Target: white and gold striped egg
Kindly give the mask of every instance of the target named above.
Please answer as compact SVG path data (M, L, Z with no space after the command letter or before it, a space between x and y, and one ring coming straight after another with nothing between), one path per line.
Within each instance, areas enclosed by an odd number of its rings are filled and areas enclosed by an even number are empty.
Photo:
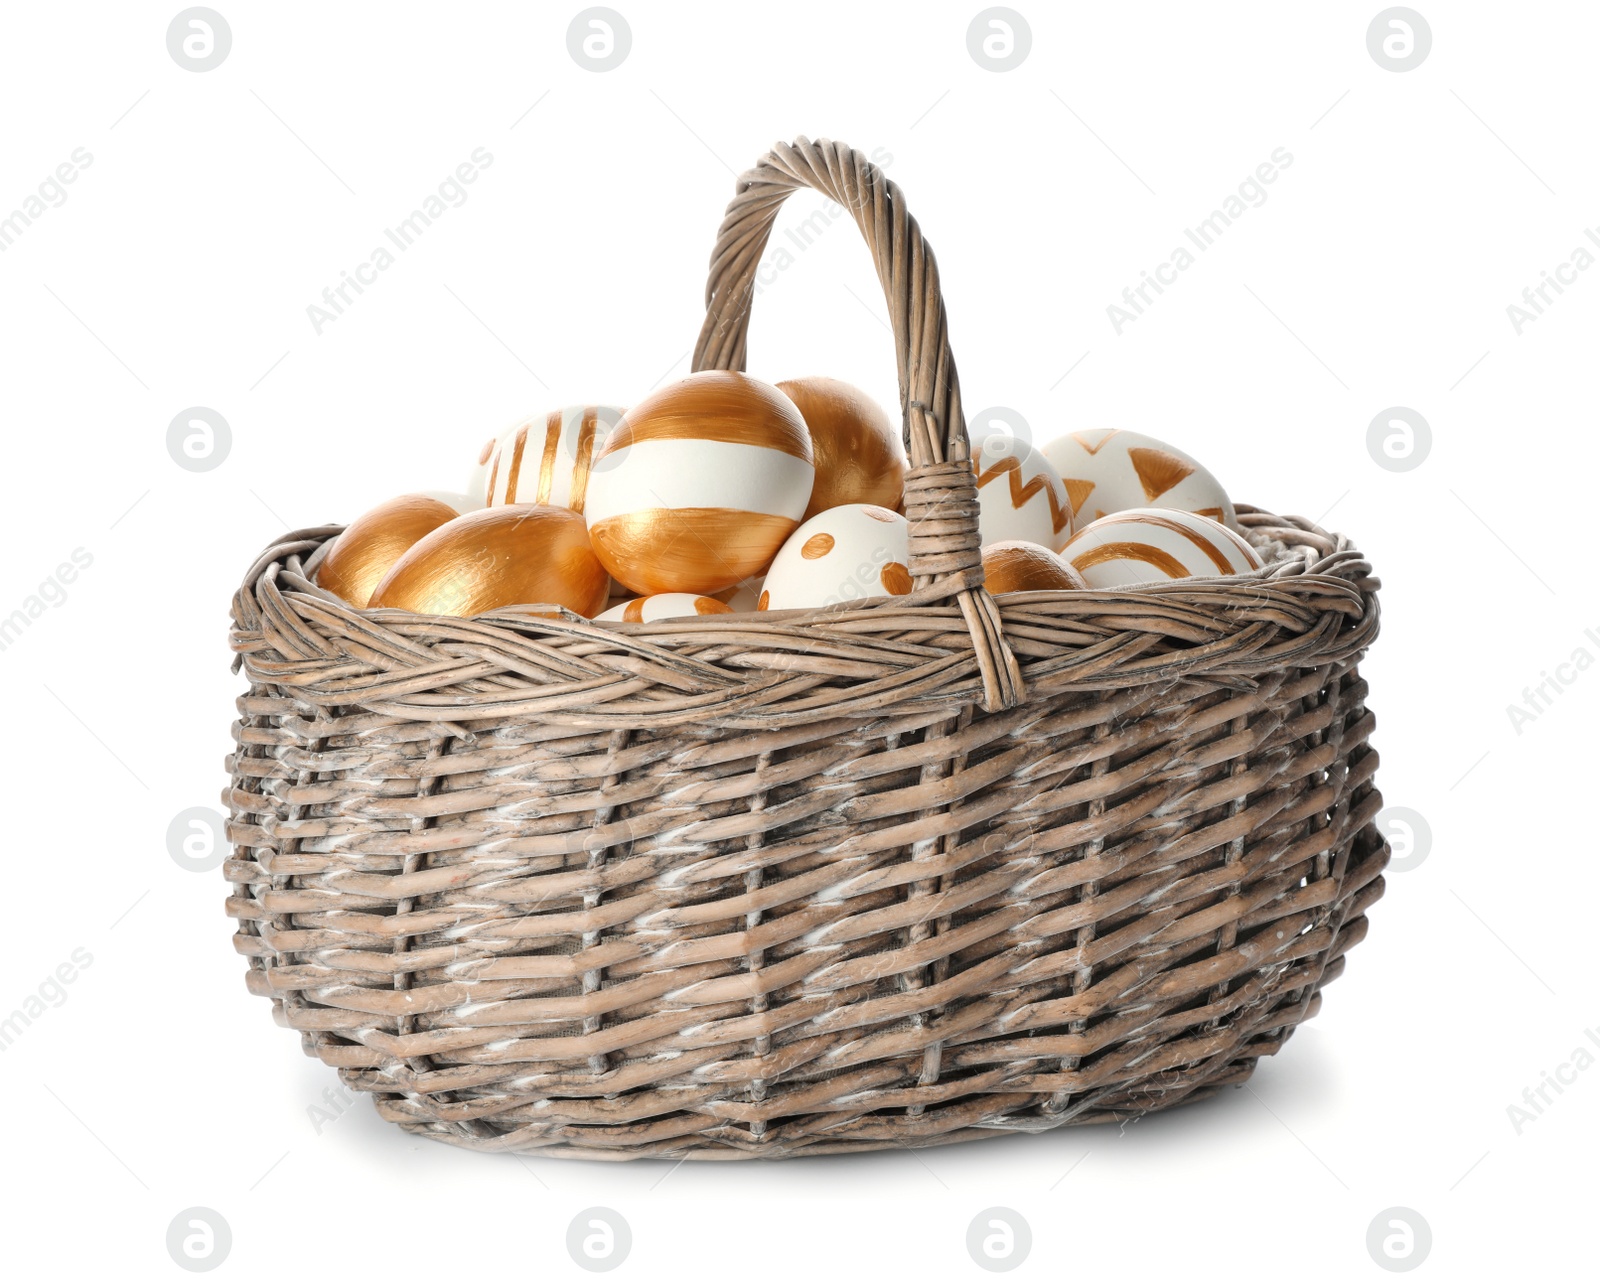
M978 491L980 540L983 544L1022 539L1059 552L1074 530L1070 505L1059 475L1043 453L1021 437L1004 428L969 423L969 441Z
M564 507L583 513L594 457L624 412L611 406L573 405L521 421L484 446L470 492L485 506L534 503Z
M1112 589L1138 583L1198 576L1232 575L1260 568L1263 562L1253 547L1239 534L1211 518L1179 510L1139 508L1114 513L1091 522L1071 538L1061 556L1094 589Z
M595 553L616 579L643 595L670 592L712 594L761 573L799 523L810 497L815 473L810 433L795 403L771 385L732 371L701 371L648 396L624 415L596 455L590 472L585 512Z
M727 614L735 611L727 604L711 597L689 593L662 593L632 599L609 609L597 616L597 621L649 622L714 614Z
M1117 511L1150 507L1188 511L1214 519L1238 531L1234 504L1213 475L1191 456L1161 441L1141 433L1116 429L1098 429L1073 433L1043 445L1043 452L1062 478L1078 527Z
M846 504L823 511L799 527L782 547L767 574L757 608L762 611L821 607L847 601L908 594L914 586L908 569L909 522L899 514L874 504Z

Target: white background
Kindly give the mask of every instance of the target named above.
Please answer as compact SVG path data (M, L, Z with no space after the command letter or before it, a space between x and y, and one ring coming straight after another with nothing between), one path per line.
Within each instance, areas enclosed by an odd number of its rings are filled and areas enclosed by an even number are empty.
M1033 48L1015 71L985 71L966 49L975 4L675 4L617 0L633 31L623 65L595 74L567 53L572 6L217 3L233 29L229 58L201 75L176 66L164 39L178 4L8 5L0 59L0 214L18 206L79 146L93 163L0 257L7 549L0 561L0 615L18 607L78 547L94 562L0 658L7 764L0 1014L18 1007L79 947L93 963L0 1057L7 1104L5 1271L18 1276L99 1264L123 1275L176 1275L164 1234L185 1206L214 1208L234 1234L224 1273L582 1275L565 1251L568 1221L592 1204L624 1214L635 1242L621 1274L980 1276L963 1243L974 1214L1001 1205L1027 1217L1034 1244L1018 1275L1381 1276L1364 1243L1374 1215L1399 1205L1424 1215L1434 1238L1423 1276L1589 1271L1600 1068L1584 1071L1519 1135L1506 1111L1600 1026L1595 947L1594 722L1600 671L1588 670L1519 734L1505 709L1582 645L1599 658L1594 361L1600 270L1588 271L1518 336L1505 310L1599 226L1595 5L1428 3L1432 53L1409 73L1381 69L1365 46L1378 3L1083 5L1021 1ZM1323 1011L1241 1090L1124 1128L1073 1129L941 1150L759 1165L604 1165L464 1154L380 1124L364 1100L317 1134L307 1112L335 1080L245 990L218 871L194 875L167 856L167 824L184 808L218 805L236 692L225 642L229 596L257 551L284 528L344 519L409 488L459 488L481 441L521 414L576 400L628 403L688 366L712 239L735 178L776 140L804 133L884 150L941 262L967 406L1013 406L1041 435L1107 425L1151 431L1205 460L1239 500L1322 519L1355 537L1383 577L1384 634L1367 662L1386 800L1426 816L1432 854L1391 882ZM855 230L842 219L760 294L750 372L772 379L827 371L896 403L886 312ZM1293 165L1146 314L1117 335L1105 310L1280 146ZM448 214L320 336L306 311L479 146L494 162ZM223 465L197 475L168 457L167 424L195 404L223 414L234 439ZM1368 422L1398 404L1427 418L1434 447L1414 471L1387 472L1367 453ZM778 233L821 205L797 196Z

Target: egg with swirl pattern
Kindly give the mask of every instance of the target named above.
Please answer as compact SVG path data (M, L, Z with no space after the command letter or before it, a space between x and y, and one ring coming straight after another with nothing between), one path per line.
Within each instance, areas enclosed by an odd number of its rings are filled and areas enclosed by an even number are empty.
M1094 589L1113 589L1140 583L1198 576L1222 576L1246 573L1262 567L1262 558L1243 536L1211 518L1179 510L1144 508L1113 513L1088 524L1072 537L1061 556Z

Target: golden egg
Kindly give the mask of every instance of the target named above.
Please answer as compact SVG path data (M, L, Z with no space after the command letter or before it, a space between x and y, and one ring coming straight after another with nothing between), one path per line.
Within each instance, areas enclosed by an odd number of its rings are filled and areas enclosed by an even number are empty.
M402 556L372 594L370 607L397 607L419 613L468 617L511 605L556 604L589 618L605 609L611 580L591 549L583 517L567 508L532 504L485 508L459 517L429 533Z
M845 504L872 504L898 511L901 505L907 465L899 434L880 405L866 393L840 380L819 376L782 381L775 385L796 404L811 434L816 475L811 497L802 519L807 520L822 511Z
M615 578L642 596L679 591L708 595L763 572L806 509L814 479L811 438L796 404L769 384L732 371L701 371L652 394L628 410L593 458L584 508L595 553Z
M427 534L458 517L458 510L446 502L424 494L408 494L389 500L358 517L332 542L316 574L317 584L358 608L365 608L378 584L406 551Z
M984 546L981 553L986 587L991 595L1021 591L1084 590L1088 585L1081 574L1054 552L1041 545L1021 540L1000 540Z

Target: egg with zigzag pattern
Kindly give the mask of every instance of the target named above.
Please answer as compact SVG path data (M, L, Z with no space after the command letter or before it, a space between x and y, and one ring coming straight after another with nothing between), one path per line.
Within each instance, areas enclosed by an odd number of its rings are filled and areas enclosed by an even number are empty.
M969 424L968 430L973 468L978 491L980 540L983 545L1008 540L1024 540L1059 552L1074 530L1069 501L1059 475L1041 451L998 419L991 422Z

